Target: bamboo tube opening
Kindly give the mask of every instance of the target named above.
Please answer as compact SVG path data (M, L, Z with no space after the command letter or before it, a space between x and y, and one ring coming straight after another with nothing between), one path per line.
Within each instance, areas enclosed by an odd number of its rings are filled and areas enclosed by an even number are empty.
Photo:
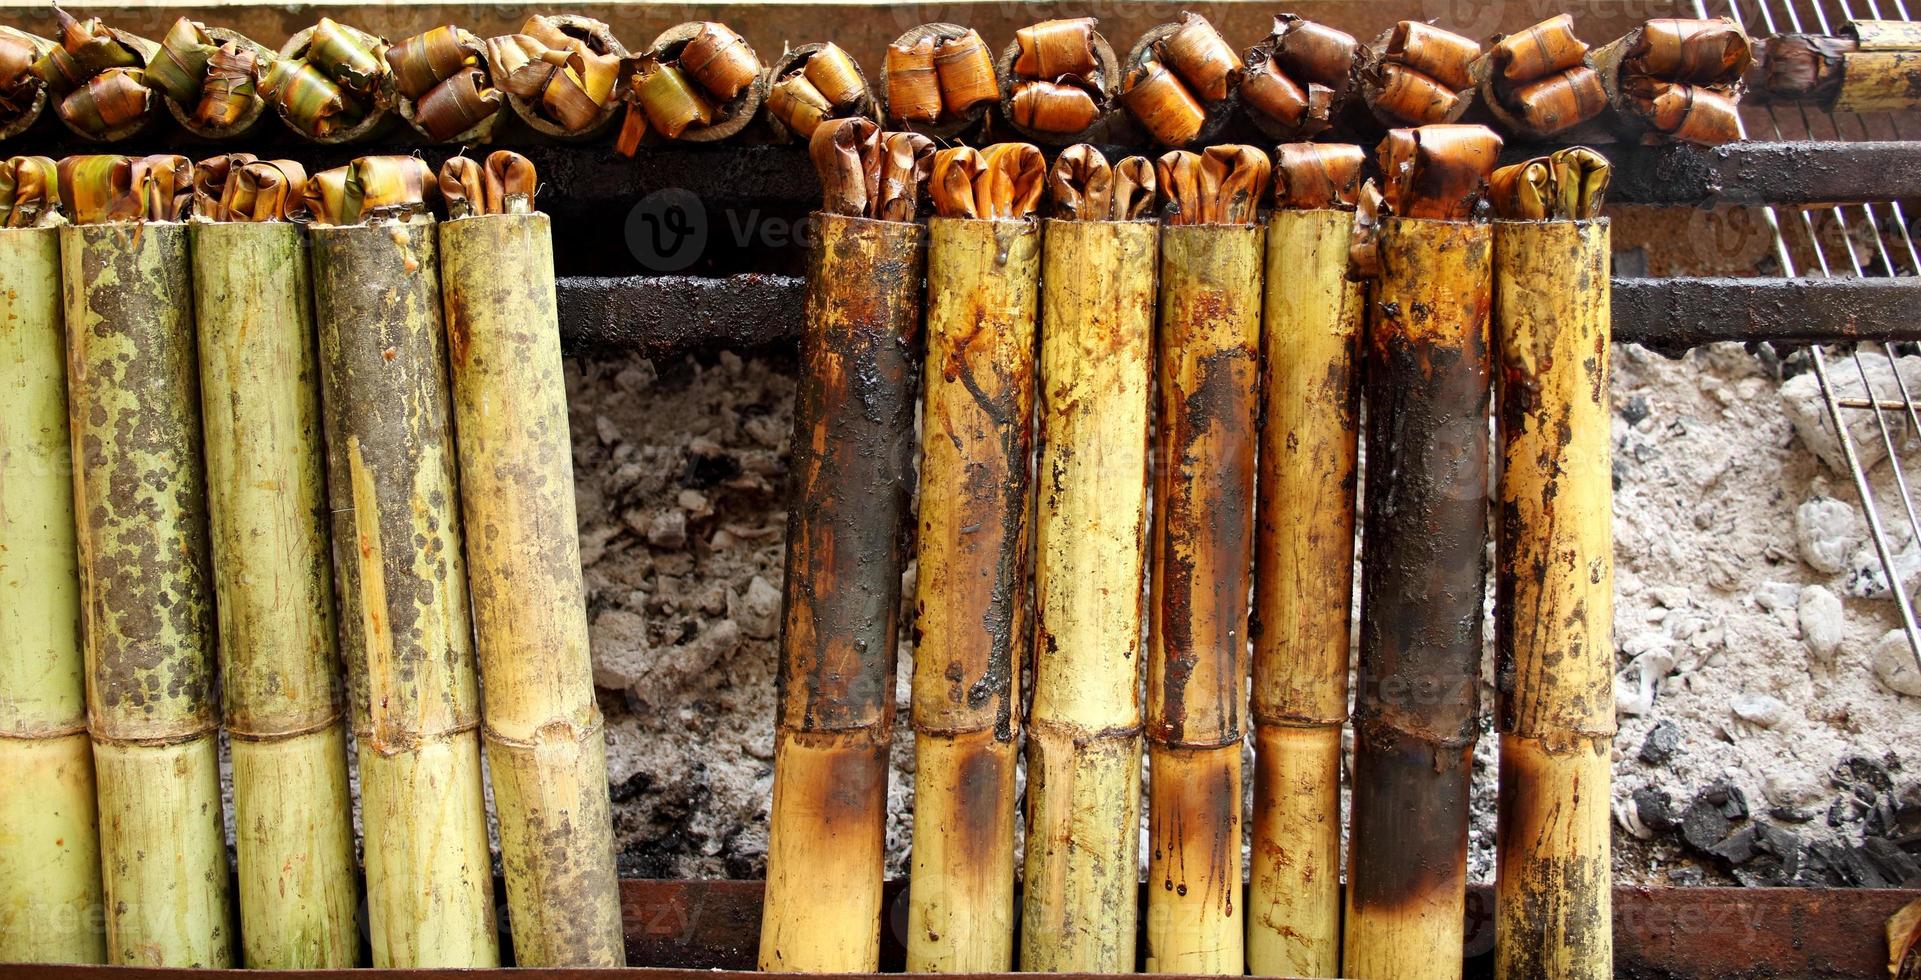
M1487 51L1473 63L1473 73L1487 109L1504 126L1525 136L1544 137L1567 131L1599 116L1609 104L1599 73L1587 64L1588 46L1575 35L1570 14L1560 14L1514 35L1497 36Z
M1153 140L1163 146L1182 147L1209 142L1221 131L1239 103L1238 91L1246 67L1239 56L1203 16L1188 12L1175 22L1158 26L1145 32L1126 56L1119 101Z
M1403 21L1376 37L1360 72L1362 97L1378 122L1388 126L1422 126L1456 122L1472 105L1475 83L1470 66L1482 54L1479 43L1423 22Z
M145 74L150 61L160 48L155 42L103 24L98 17L80 21L57 6L53 9L61 35L32 66L32 71L44 85L57 116L70 132L86 141L104 143L119 142L145 131L160 114L160 100L149 86Z
M725 25L714 22L692 22L671 27L656 38L648 56L655 64L650 68L644 60L631 95L647 118L650 132L659 132L665 139L712 143L737 134L753 120L766 96L761 60L744 39ZM661 78L670 67L680 78Z
M1246 70L1240 88L1240 99L1256 128L1269 137L1284 141L1310 138L1330 128L1343 115L1358 84L1357 75L1364 53L1357 39L1343 32L1291 14L1276 15L1272 31L1243 54Z
M52 41L0 24L0 140L8 139L27 131L42 117L49 100L47 85L32 70L35 63L42 59L54 45Z
M1829 111L1878 112L1907 110L1921 104L1911 80L1921 71L1921 31L1903 21L1851 21L1835 36L1800 34L1775 35L1763 41L1747 83L1747 98L1763 102L1810 102Z
M265 113L266 102L257 92L256 75L276 57L271 50L227 28L211 27L182 16L164 36L145 76L174 120L192 135L214 140L232 139L250 133Z
M463 29L448 24L405 39L386 49L384 56L393 76L395 112L418 134L435 143L483 144L492 141L504 115L506 96L500 85L500 71L493 61L494 46Z
M830 42L812 42L787 51L770 65L763 81L766 111L770 127L779 141L809 140L820 123L835 119L875 115L876 98L859 64L843 49Z
M385 40L323 17L317 24L291 35L271 64L263 64L257 85L260 94L271 101L284 124L304 138L321 145L339 145L367 141L391 124L392 86L391 72L384 57Z
M1095 30L1095 18L1044 21L1018 31L1015 40L1004 49L997 66L1001 82L1001 115L1017 133L1048 145L1063 145L1092 139L1111 110L1120 79L1117 57L1105 37Z
M879 77L884 123L943 140L959 137L981 124L990 108L1001 100L1002 84L998 77L994 59L978 32L957 24L938 22L919 25L890 43Z
M1627 135L1645 142L1675 141L1717 146L1740 138L1737 103L1743 91L1743 79L1752 61L1751 44L1745 31L1732 20L1655 18L1591 54L1588 62L1596 70Z
M554 139L579 142L598 138L612 126L615 116L631 87L631 80L622 77L631 54L602 21L571 14L530 15L517 34L490 42L490 57L515 115L538 133Z

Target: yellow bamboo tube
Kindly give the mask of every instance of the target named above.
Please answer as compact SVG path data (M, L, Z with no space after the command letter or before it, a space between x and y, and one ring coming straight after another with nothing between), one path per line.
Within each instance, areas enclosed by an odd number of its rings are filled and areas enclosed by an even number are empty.
M7 410L0 414L0 788L0 962L104 962L106 951L98 917L101 885L93 758L88 738L67 408L65 341L62 325L59 235L54 227L0 228L0 392L6 393Z
M1359 417L1359 349L1364 323L1363 289L1347 277L1354 213L1336 208L1275 211L1268 224L1264 340L1267 377L1261 455L1252 701L1256 729L1255 782L1247 929L1248 968L1255 975L1331 977L1340 973L1340 782L1342 729L1346 719Z
M429 218L310 229L336 570L359 768L372 955L376 968L497 966L498 944L482 784L473 644L459 522L445 333L442 326L435 229Z
M1254 224L1167 225L1161 230L1158 354L1159 405L1146 725L1150 778L1146 969L1148 973L1240 974L1245 970L1242 880L1242 746L1246 724L1247 622L1253 546L1264 228Z
M1021 666L1032 642L1026 602L1032 486L1030 478L1040 231L1033 220L935 218L929 228L927 337L913 694L916 764L915 817L906 961L909 972L1006 973L1014 966L1014 831Z
M201 389L226 725L232 757L243 962L250 968L349 968L356 964L358 900L325 502L326 492L308 262L299 227L288 222L226 223L195 221L192 230Z
M220 968L233 964L229 873L217 763L214 623L187 227L173 222L113 222L60 229L68 350L69 415L75 464L73 477L88 673L87 695L98 785L103 898L108 962L125 965Z
M1035 584L1037 618L1033 693L1028 725L1028 770L1021 969L1048 972L1129 972L1134 969L1140 880L1142 576L1145 565L1147 466L1158 228L1152 221L1047 220L1044 224L1041 315L1041 392Z
M889 748L892 730L903 535L913 472L916 363L926 231L922 225L819 212L810 256L800 386L797 394L793 466L795 489L789 518L775 768L766 889L758 960L761 970L787 972L870 972L878 970Z
M1343 975L1365 980L1457 980L1462 970L1470 766L1478 725L1478 681L1484 595L1489 364L1490 234L1487 225L1425 218L1388 218L1381 224L1367 348L1367 458L1383 462L1366 480L1361 640Z
M483 719L518 966L608 967L625 965L602 720L593 690L584 585L581 577L549 220L543 213L466 216L440 225L441 275L453 388L454 420L462 471L461 494L471 592L484 687Z
M1610 855L1611 745L1616 726L1612 689L1612 494L1609 434L1608 361L1610 314L1607 220L1496 221L1493 233L1501 465L1496 617L1501 762L1497 837L1496 976L1508 980L1604 980L1613 976Z

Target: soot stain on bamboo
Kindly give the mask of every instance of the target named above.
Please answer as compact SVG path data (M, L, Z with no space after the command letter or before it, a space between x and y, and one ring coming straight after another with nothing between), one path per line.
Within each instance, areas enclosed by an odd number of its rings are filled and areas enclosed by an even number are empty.
M1509 944L1507 956L1517 956L1511 976L1538 977L1557 975L1565 962L1585 962L1601 955L1604 944L1610 957L1613 944L1601 942L1611 928L1596 905L1569 902L1569 896L1590 896L1606 892L1611 886L1611 868L1585 855L1562 856L1550 862L1540 862L1541 839L1561 833L1574 816L1558 807L1543 808L1535 801L1533 789L1554 783L1554 773L1541 764L1543 757L1529 752L1502 752L1497 800L1497 867L1528 868L1534 873L1516 876L1512 886L1521 889L1520 905L1537 911L1517 915L1520 921L1559 923L1565 927L1554 944L1532 941ZM1591 752L1604 759L1610 755L1611 735L1579 741L1565 750L1574 753ZM1608 786L1598 788L1601 806L1608 806ZM1580 804L1582 790L1577 781L1571 803Z
M104 243L81 250L84 299L93 321L87 332L101 340L119 337L142 352L95 360L80 341L68 370L78 390L73 408L86 410L84 425L76 426L84 478L105 476L107 492L90 505L84 492L75 503L85 508L82 573L94 582L85 595L96 625L88 631L88 644L111 645L94 657L93 671L99 699L106 707L131 707L153 717L171 700L188 706L191 718L211 718L214 686L212 656L181 656L162 638L170 630L176 638L194 640L211 635L212 615L206 503L199 457L200 420L195 343L190 316L173 312L179 297L191 295L183 246L179 261L162 261L156 276L145 275L139 258L142 235L173 235L139 226L103 226L76 231ZM177 315L186 325L175 335L158 335ZM161 498L179 511L168 521ZM135 461L141 455L160 459L150 466Z
M1014 755L1007 753L997 753L990 742L965 742L964 755L959 768L960 824L951 830L958 839L957 852L986 860L1008 846L1010 829L1002 820L1001 786L1011 783L1009 768L1014 765ZM995 732L995 743L1010 741Z

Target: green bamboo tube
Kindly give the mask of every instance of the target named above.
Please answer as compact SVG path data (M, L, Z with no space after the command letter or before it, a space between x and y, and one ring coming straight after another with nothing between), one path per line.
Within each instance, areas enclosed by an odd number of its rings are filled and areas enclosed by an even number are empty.
M1501 758L1497 842L1495 975L1506 980L1606 980L1613 976L1610 829L1611 748L1614 733L1612 613L1612 495L1608 387L1610 226L1602 220L1495 221L1494 314L1498 340L1501 471L1496 617Z
M67 408L65 341L62 325L59 235L54 227L0 229L0 390L8 394L8 409L0 415L0 599L0 788L0 938L0 962L103 962L107 951L97 917L101 885L93 754L88 737Z
M374 966L382 968L497 966L498 946L481 770L473 642L458 516L455 462L434 223L426 218L310 229L336 570L361 786L366 871Z
M1028 745L1028 803L1021 947L1022 970L1054 972L1131 972L1135 966L1140 876L1142 585L1147 535L1147 490L1158 225L1152 221L1050 220L1044 222L1041 318L1041 448L1036 526L1036 649Z
M326 491L308 261L299 227L289 222L195 222L191 225L205 447L226 725L232 758L243 963L251 969L349 968L356 958L358 901L326 511Z
M577 541L571 454L559 341L550 227L547 215L522 213L469 216L440 225L440 267L453 389L454 426L462 472L461 501L477 642L485 684L482 710L517 964L523 966L607 967L625 965L602 721L594 695L584 593Z
M816 212L816 241L810 250L802 363L795 413L794 496L789 513L775 766L766 887L758 960L762 970L785 972L874 972L879 962L889 751L895 707L896 650L904 533L913 477L916 364L926 229L918 224L822 212Z
M916 762L915 817L907 945L909 972L1007 972L1014 964L1016 768L1020 729L1020 672L1032 641L1025 592L1029 563L1028 522L1034 498L1030 467L1040 240L1037 221L940 218L929 223L927 337L913 696Z
M219 968L233 964L230 887L217 762L214 623L187 227L173 222L117 222L64 227L60 230L68 348L69 404L88 679L87 692L98 784L103 899L109 963L126 965Z
M1252 223L1165 225L1160 238L1160 322L1157 349L1159 387L1146 728L1150 776L1146 970L1153 973L1236 974L1245 971L1242 853L1242 744L1247 724L1247 629L1253 558L1255 464L1259 394L1264 227Z

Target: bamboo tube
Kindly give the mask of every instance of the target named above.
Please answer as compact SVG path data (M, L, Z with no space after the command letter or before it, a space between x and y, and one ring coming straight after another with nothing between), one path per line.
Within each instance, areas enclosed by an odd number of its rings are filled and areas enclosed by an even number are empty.
M1236 974L1245 971L1242 879L1242 745L1246 727L1247 619L1253 555L1263 230L1255 221L1270 177L1270 160L1255 147L1216 146L1202 156L1180 150L1160 158L1156 176L1168 213L1160 238L1160 294L1157 348L1159 392L1146 725L1150 778L1146 969L1155 973ZM1199 170L1202 178L1192 185L1174 171Z
M867 119L822 122L809 145L826 193L810 254L800 387L797 395L793 463L795 486L787 534L779 708L766 889L758 962L762 970L782 972L871 972L878 969L889 747L891 741L903 535L913 474L915 381L926 229L912 221L933 151L930 142L911 134L879 134ZM868 216L903 213L909 220L881 220Z
M1544 170L1551 193L1548 207L1507 208L1498 197L1494 223L1494 318L1500 361L1498 384L1501 467L1496 616L1501 761L1497 841L1495 975L1508 979L1606 980L1614 975L1612 952L1610 817L1611 748L1615 726L1613 703L1611 472L1608 429L1609 225L1598 213L1608 165L1599 155L1579 148L1516 167Z
M941 151L935 173L965 172L952 184L937 179L931 187L939 213L929 227L927 338L913 693L916 766L915 820L907 939L909 972L1008 972L1014 967L1014 830L1020 715L1020 671L1032 644L1026 595L1032 486L1030 473L1040 235L1033 213L1043 186L1044 162L1037 147L1000 143L979 154L969 147Z
M504 117L506 101L485 43L469 32L447 24L406 39L385 49L384 56L393 80L396 112L417 132L431 141L469 144L490 142Z
M233 763L243 962L252 969L347 968L355 965L358 901L331 576L308 262L299 228L270 210L268 220L212 220L203 212L191 225L211 535L226 723ZM230 168L223 183L238 183L246 167L268 170L297 201L305 172L283 161Z
M763 83L766 93L765 103L770 126L778 141L809 140L820 123L832 119L872 114L876 101L863 71L847 52L830 42L813 42L790 49L770 65Z
M1380 151L1393 215L1380 223L1367 348L1367 459L1392 463L1371 469L1366 485L1355 755L1343 974L1358 978L1457 978L1461 975L1471 754L1478 731L1478 690L1485 570L1491 246L1488 226L1469 222L1501 141L1481 126L1434 126L1390 132Z
M0 787L0 931L0 962L104 962L106 950L97 916L101 884L93 757L88 735L67 405L65 345L62 321L56 168L50 159L18 157L0 163L0 389L9 393L9 410L0 419L0 648Z
M315 26L303 29L289 38L269 65L264 63L258 83L258 93L271 101L283 122L303 138L326 146L367 141L390 125L393 93L391 70L384 56L387 44L378 37L323 16Z
M177 220L186 184L184 158L75 157L60 162L60 185L65 209L82 223L60 229L74 491L90 722L98 789L102 882L108 962L123 965L225 968L233 963L229 883L217 760L213 601L209 572L204 475L187 228Z
M1049 180L1057 218L1044 222L1041 319L1040 492L1036 520L1036 650L1028 738L1028 802L1021 947L1022 970L1061 972L1128 972L1134 968L1140 875L1141 599L1147 528L1147 464L1158 227L1152 221L1108 220L1118 211L1100 206L1115 176L1093 148L1081 144L1064 152ZM1123 161L1122 169L1138 174L1141 163ZM1151 202L1154 184L1150 171L1144 196Z
M535 131L552 138L579 142L596 138L610 128L627 86L622 77L630 54L604 22L576 15L534 15L523 22L519 33L487 40L486 55L515 113Z
M343 651L347 664L361 788L369 914L375 967L495 967L499 961L482 784L472 639L459 519L435 230L432 219L417 215L311 228L314 292ZM354 164L356 183L380 185L376 157Z
M1178 21L1152 28L1137 41L1127 57L1120 102L1154 141L1170 148L1206 143L1219 133L1234 112L1245 65L1220 34L1202 15L1184 11Z
M1080 142L1095 135L1098 125L1112 109L1120 78L1117 57L1106 39L1096 30L1094 17L1044 21L1018 31L1015 41L1006 46L997 65L1002 84L1001 100L1002 114L1016 132L1052 146Z
M56 6L53 14L61 29L59 39L31 69L46 86L56 113L70 132L90 142L118 142L143 132L159 114L159 101L145 78L150 59L159 52L155 42L105 25L97 17L80 21Z
M1585 63L1589 47L1574 34L1571 15L1562 13L1514 35L1499 37L1473 65L1472 72L1489 113L1504 127L1526 137L1542 138L1567 131L1602 114L1609 102L1599 74Z
M548 218L532 210L532 180L511 192L500 186L507 171L532 166L516 154L497 152L486 161L486 181L500 190L475 203L472 214L440 225L440 265L453 389L454 425L462 471L461 500L477 643L485 685L482 712L518 966L610 967L625 965L601 715L595 700L587 635L586 604L575 533L576 522Z
M714 142L736 135L755 118L766 95L759 56L737 32L718 22L689 22L660 33L641 65L632 94L652 130L669 139L690 142ZM650 84L648 79L672 79L675 85Z
M1000 101L1002 88L993 57L977 31L952 23L928 23L913 28L889 45L878 83L884 102L881 112L886 123L937 138L955 138L979 126L991 106Z
M1763 54L1755 60L1760 74L1748 92L1753 101L1780 103L1808 102L1835 112L1892 112L1921 108L1921 94L1913 81L1921 75L1921 30L1904 21L1854 21L1844 26L1838 36L1791 34L1773 36L1765 41Z
M256 91L256 75L273 61L272 51L233 31L204 25L184 16L174 22L147 66L146 84L158 93L172 117L187 131L204 139L220 140L234 138L248 133L264 114L266 104Z
M0 140L8 139L30 130L44 114L49 98L47 86L32 69L54 46L49 40L0 24Z
M1655 18L1589 55L1589 63L1598 73L1616 115L1628 135L1649 142L1675 141L1714 146L1740 138L1737 102L1743 91L1742 80L1752 61L1750 38L1733 20Z
M1275 16L1272 32L1242 55L1247 69L1240 88L1240 98L1256 128L1275 139L1306 139L1325 131L1341 118L1357 86L1356 77L1364 51L1354 37L1343 32L1288 13Z
M1473 102L1474 82L1471 66L1481 53L1478 42L1420 21L1403 21L1377 37L1360 72L1362 98L1378 123L1389 126L1419 126L1451 123L1461 118Z
M1327 977L1340 973L1340 773L1346 716L1359 418L1360 347L1365 313L1362 287L1348 277L1348 252L1364 152L1356 145L1295 143L1276 148L1276 209L1268 222L1263 340L1267 376L1261 439L1252 708L1256 729L1256 769L1247 929L1248 969L1255 975Z

